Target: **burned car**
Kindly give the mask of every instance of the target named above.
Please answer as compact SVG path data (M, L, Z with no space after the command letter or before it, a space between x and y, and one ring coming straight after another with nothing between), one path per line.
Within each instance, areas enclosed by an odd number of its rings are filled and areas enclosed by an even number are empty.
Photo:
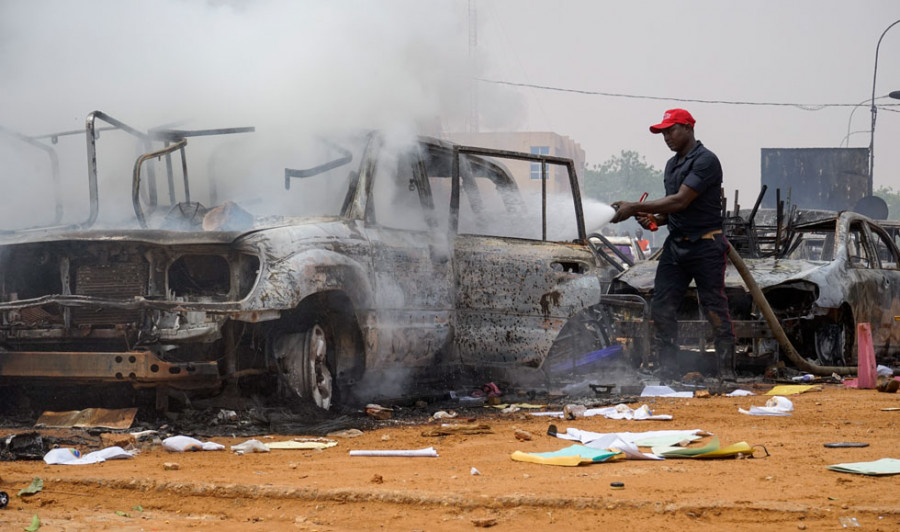
M7 384L25 381L81 383L117 382L156 389L160 408L165 408L168 390L213 391L250 381L300 396L323 408L405 393L415 385L444 383L471 370L484 377L538 371L567 319L598 301L609 266L588 239L574 165L570 159L468 147L422 136L397 142L378 132L363 132L338 140L320 138L314 148L295 147L275 173L278 158L244 164L253 171L229 185L216 177L216 169L235 165L213 161L207 165L211 207L195 201L197 181L188 179L186 143L251 135L253 128L210 130L139 129L96 111L87 118L89 208L84 221L65 223L61 214L48 225L0 232L0 379ZM99 179L99 122L108 124L102 138L125 134L140 147L129 176L132 214L102 225L99 187L112 179ZM536 191L521 191L510 170L516 164L540 163L545 177ZM53 154L50 136L11 138ZM220 159L239 151L233 141L211 152ZM58 194L56 213L71 212ZM552 168L561 168L562 179L549 179ZM122 207L124 197L104 199Z
M794 209L790 217L778 217L778 223L726 225L726 232L765 298L765 303L774 314L791 344L802 357L816 365L840 367L855 366L857 357L857 324L869 322L877 361L884 364L895 363L900 349L900 331L894 319L900 312L900 254L893 238L879 223L855 212L801 211ZM615 279L602 306L609 336L632 348L635 363L648 362L650 326L648 303L652 296L656 259L638 264ZM726 291L737 337L739 370L759 370L785 358L784 349L764 320L760 302L754 299L735 266L729 261L726 273ZM692 284L679 311L679 341L683 352L704 353L712 344L713 334L702 313Z

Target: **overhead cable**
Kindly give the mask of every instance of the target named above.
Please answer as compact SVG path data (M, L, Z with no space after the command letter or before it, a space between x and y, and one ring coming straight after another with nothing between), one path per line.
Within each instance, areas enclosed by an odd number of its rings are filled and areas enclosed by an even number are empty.
M818 104L775 102L754 102L748 101L714 100L681 98L615 93L556 87L526 83L521 83L481 78L475 80L485 83L521 87L561 92L621 98L696 103L759 106L770 106L793 107L808 111L818 111L826 108L843 107L855 107L861 105L850 103L834 103ZM900 104L884 104L883 107L896 106Z

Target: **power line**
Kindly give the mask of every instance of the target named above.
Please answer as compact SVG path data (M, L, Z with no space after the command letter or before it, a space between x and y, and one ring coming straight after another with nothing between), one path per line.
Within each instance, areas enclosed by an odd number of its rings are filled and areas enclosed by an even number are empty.
M620 98L697 103L735 105L795 107L807 111L818 111L826 108L843 107L855 107L861 104L841 103L815 104L776 102L762 102L694 99L641 95L563 88L526 83L521 83L481 78L475 78L479 82L502 85L531 88L551 91ZM900 104L884 104L883 107L896 106Z

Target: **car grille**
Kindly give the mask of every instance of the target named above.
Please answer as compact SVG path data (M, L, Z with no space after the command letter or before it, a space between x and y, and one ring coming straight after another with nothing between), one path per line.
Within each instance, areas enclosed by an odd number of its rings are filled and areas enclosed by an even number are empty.
M115 263L100 265L88 265L82 264L76 266L74 287L76 295L80 295L111 299L126 300L145 295L148 280L149 266L145 261L133 263ZM140 319L141 310L134 310L86 307L76 307L72 313L73 325L107 326L134 322Z

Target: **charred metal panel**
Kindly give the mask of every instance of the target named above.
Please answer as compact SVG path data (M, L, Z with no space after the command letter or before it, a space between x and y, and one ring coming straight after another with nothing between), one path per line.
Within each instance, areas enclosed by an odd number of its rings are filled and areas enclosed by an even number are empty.
M839 210L852 209L858 200L869 194L868 148L775 148L761 150L761 184L773 189L789 191L791 202L801 208ZM762 206L772 208L776 207L776 197L770 194L763 198Z
M93 353L85 352L0 352L0 377L9 378L59 378L72 381L93 381L147 383L164 382L176 385L180 382L187 383L209 385L218 381L218 371L216 362L175 364L164 361L147 351Z
M542 363L552 343L567 320L578 311L597 302L601 294L599 272L592 254L583 245L462 235L457 237L455 250L457 295L457 346L463 364L482 366L520 364L537 367Z

